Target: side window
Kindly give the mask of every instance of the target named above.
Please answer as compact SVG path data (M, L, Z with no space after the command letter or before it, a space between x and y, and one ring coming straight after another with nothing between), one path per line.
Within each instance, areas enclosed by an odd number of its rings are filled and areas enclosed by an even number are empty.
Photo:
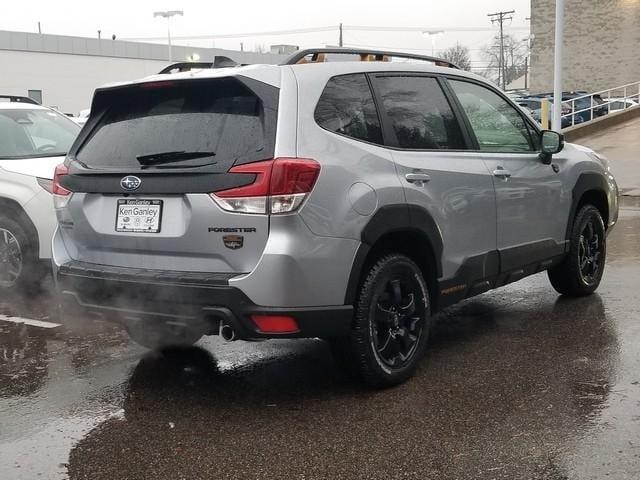
M382 145L382 133L373 98L368 82L364 74L351 74L334 77L328 81L316 107L315 114L315 120L322 128L350 137Z
M532 140L530 132L522 115L510 104L499 95L487 88L466 81L448 80L458 98L468 118L479 144L480 150L492 152L528 152L535 149L535 145Z
M465 149L466 145L458 123L448 102L436 78L415 76L389 76L376 78L376 88L380 93L384 110L392 125L400 147L410 149Z

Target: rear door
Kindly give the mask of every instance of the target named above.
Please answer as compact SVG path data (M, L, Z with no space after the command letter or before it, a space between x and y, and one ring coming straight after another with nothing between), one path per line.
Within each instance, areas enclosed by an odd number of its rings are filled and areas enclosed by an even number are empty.
M493 176L497 203L497 242L503 270L511 270L560 254L564 251L565 234L572 193L567 188L568 183L564 177L567 160L563 153L554 156L554 165L545 165L539 158L538 136L518 109L496 92L480 84L464 80L448 79L449 84L467 117L477 150L473 153L478 159L482 159Z
M98 91L92 105L91 118L69 156L69 175L63 177L63 185L73 193L65 209L59 212L61 234L73 259L98 264L129 267L184 271L227 272L249 272L255 266L265 246L269 231L269 215L225 211L209 194L249 184L256 180L256 175L227 173L231 166L273 159L279 88L244 77L225 77L211 79L161 81Z
M392 149L392 153L408 204L427 211L432 217L439 229L443 240L443 277L453 281L441 283L444 303L452 293L462 297L472 286L473 280L487 277L498 272L494 254L496 247L496 215L494 193L491 177L482 159L468 154L466 137L442 89L440 80L436 77L412 74L380 74L371 75L385 130L385 141Z

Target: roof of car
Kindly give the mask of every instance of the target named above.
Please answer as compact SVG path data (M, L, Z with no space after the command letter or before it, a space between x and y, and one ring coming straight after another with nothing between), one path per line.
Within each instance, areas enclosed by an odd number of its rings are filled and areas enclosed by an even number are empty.
M0 101L0 109L4 109L19 110L17 109L26 110L49 110L49 108L41 105L28 103L16 102Z
M290 69L296 72L313 71L315 75L319 75L329 78L336 75L364 72L407 72L445 74L475 79L486 83L487 79L478 75L460 69L438 66L425 61L404 61L400 62L372 61L363 62L359 61L335 61L288 65L274 65L260 64L219 68L201 68L169 74L157 74L130 81L113 83L102 86L98 90L108 89L153 82L176 81L194 79L218 78L232 76L246 76L277 87L280 86L282 69Z

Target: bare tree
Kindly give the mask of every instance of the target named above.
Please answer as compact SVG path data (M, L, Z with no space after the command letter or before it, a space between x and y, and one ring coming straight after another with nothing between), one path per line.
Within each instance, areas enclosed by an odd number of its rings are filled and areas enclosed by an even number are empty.
M471 62L469 48L460 44L461 43L456 43L456 45L452 47L447 48L442 54L442 58L453 63L457 65L462 69L467 71L471 71Z
M487 63L484 74L488 78L502 84L502 72L504 72L504 84L506 85L525 74L525 60L527 56L527 47L526 42L520 41L511 35L504 35L504 66L501 71L500 58L500 43L497 37L493 44L484 48L482 52L482 57Z

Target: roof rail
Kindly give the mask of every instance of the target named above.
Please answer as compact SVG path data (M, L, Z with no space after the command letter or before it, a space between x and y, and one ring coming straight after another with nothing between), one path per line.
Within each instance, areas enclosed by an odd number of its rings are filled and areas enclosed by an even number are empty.
M415 54L389 51L339 47L335 48L316 48L300 50L294 53L285 60L281 65L290 65L308 62L302 61L311 54L312 58L309 63L322 62L325 54L360 55L362 61L386 61L390 57L409 59L431 62L438 66L460 69L457 65L447 60L437 57Z
M11 102L20 103L25 103L37 105L41 105L37 101L29 97L12 95L6 95L0 94L0 99L8 99L10 103Z
M214 56L214 62L180 62L169 65L161 70L158 74L171 74L176 70L179 72L189 71L195 69L211 69L232 67L241 65L226 56Z

